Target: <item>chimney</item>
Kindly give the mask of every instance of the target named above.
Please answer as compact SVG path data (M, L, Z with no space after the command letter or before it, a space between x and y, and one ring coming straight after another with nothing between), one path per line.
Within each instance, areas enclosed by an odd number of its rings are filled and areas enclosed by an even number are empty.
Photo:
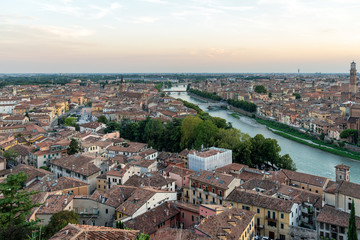
M68 204L67 203L67 199L64 200L64 205Z
M156 217L155 215L153 219L154 223L156 223Z

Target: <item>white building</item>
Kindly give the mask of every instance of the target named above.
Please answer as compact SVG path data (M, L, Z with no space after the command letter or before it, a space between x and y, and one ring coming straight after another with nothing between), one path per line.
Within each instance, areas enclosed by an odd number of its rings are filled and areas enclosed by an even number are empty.
M232 163L232 150L225 149L212 147L203 151L191 151L188 155L188 163L189 169L196 171L200 171L204 170L211 171L215 169Z

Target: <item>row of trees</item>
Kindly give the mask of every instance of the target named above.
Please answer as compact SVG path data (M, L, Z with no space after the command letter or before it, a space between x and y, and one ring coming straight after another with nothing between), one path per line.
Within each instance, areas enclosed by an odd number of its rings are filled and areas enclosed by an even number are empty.
M277 168L283 168L295 170L295 165L289 155L280 155L281 148L275 139L265 138L260 134L252 138L247 134L245 134L234 128L222 118L212 117L208 113L203 113L196 116L189 116L184 119L174 119L171 121L163 122L159 119L148 118L139 122L135 122L125 119L120 123L110 122L107 127L120 132L123 138L133 141L143 142L160 151L179 152L186 148L191 149L199 149L203 147L217 147L231 149L233 152L233 158L234 162L246 164L252 167L256 167L260 168L267 165Z
M202 97L210 99L217 101L221 101L222 99L221 97L216 95L216 94L208 92L206 92L195 89L190 88L188 91L191 93L195 94Z
M237 108L238 108L242 109L248 112L256 112L257 108L257 105L253 103L247 101L241 100L237 100L229 99L228 98L227 103Z

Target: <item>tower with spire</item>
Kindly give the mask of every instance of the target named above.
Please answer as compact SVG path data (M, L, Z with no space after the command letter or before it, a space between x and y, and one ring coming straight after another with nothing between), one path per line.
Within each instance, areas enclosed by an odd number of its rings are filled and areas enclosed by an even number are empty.
M357 87L356 82L357 84L357 78L356 63L353 61L351 64L350 75L350 79L349 92L352 94L356 94L357 92Z

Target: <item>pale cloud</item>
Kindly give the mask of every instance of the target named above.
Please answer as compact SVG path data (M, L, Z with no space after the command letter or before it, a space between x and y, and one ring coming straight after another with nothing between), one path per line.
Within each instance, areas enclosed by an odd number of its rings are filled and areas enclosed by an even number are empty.
M24 15L18 14L0 14L0 21L2 21L6 23L14 23L18 21L24 21L22 20L29 21L35 21L39 20L39 18L31 16Z
M135 18L134 23L140 24L141 23L153 23L160 20L158 19L160 18L154 17L141 17L136 19Z
M79 16L84 14L81 12L81 8L67 5L68 4L64 5L48 4L45 4L42 9L46 11L47 11L64 14L74 16Z
M39 30L45 33L49 33L49 34L63 38L77 38L86 37L90 36L94 34L94 31L78 26L70 27L72 28L66 27L53 26L45 25L33 25L35 26L30 26L30 29Z
M160 4L168 4L169 2L168 1L160 0L141 0L142 2L146 2Z

